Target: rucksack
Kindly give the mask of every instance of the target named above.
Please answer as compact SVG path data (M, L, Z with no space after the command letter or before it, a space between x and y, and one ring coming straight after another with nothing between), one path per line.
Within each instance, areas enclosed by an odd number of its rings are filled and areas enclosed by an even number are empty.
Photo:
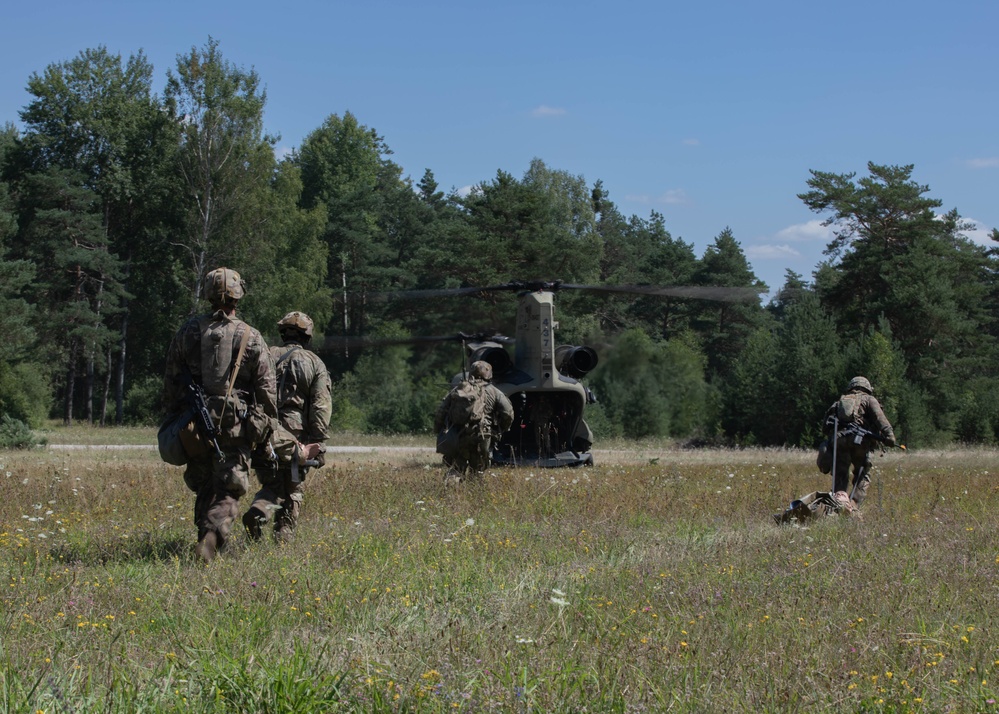
M840 427L858 422L862 399L859 394L847 394L842 396L837 405L837 416Z
M812 518L820 516L839 515L850 515L856 513L854 505L846 491L840 491L835 493L825 492L814 492L793 501L783 513L773 514L773 520L778 525L793 523L799 524Z
M484 384L467 379L462 381L451 391L448 413L448 418L452 426L461 427L466 429L481 424L484 417L485 407Z

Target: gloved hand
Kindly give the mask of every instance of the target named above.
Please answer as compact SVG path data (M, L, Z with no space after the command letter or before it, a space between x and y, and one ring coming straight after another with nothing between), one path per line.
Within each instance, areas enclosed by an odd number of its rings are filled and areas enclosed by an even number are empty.
M299 444L298 452L299 456L299 462L302 466L308 461L312 461L319 460L322 454L325 453L325 445L318 443L312 443L310 444Z

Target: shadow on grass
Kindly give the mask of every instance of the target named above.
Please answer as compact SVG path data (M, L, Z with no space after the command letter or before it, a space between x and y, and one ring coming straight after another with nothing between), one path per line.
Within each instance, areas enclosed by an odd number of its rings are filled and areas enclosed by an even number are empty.
M192 557L192 539L180 537L170 537L161 539L131 540L120 540L110 543L92 541L88 542L62 544L50 550L51 557L63 562L85 565L105 565L111 563L146 562L160 562L171 561L176 558L185 559Z

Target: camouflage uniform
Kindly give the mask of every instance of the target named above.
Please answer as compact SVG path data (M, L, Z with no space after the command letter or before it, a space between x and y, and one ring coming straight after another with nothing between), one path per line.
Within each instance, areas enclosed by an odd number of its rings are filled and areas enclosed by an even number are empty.
M482 361L476 361L472 366L468 380L474 384L484 384L483 397L485 401L482 421L478 424L467 425L460 433L457 448L453 454L444 456L444 460L449 469L461 474L469 473L473 474L482 473L491 463L492 446L511 426L514 416L513 406L507 396L495 386L489 383L492 375L491 365ZM443 399L436 412L434 422L435 431L440 434L448 427L447 418L451 405L453 390Z
M183 375L188 370L194 382L202 386L209 411L220 432L218 440L225 458L220 463L202 441L203 453L188 452L189 458L184 476L185 483L196 495L194 518L198 531L198 555L210 561L227 540L238 509L238 499L247 492L251 449L256 444L265 441L276 423L277 409L273 362L266 344L259 332L235 316L235 303L243 293L239 273L221 268L206 275L206 290L215 312L189 319L174 336L167 353L163 402L170 414L179 414L188 407ZM242 360L230 396L226 398L232 367L236 362L242 338L249 332ZM213 294L207 290L222 281L224 296Z
M836 459L834 482L834 492L847 491L851 465L853 469L853 487L852 500L859 506L865 498L870 482L870 471L873 465L870 453L878 446L878 440L867 436L858 444L849 432L850 424L856 424L880 437L884 444L892 445L896 444L893 429L877 399L873 396L870 382L865 377L855 377L848 386L848 391L827 410L825 428L830 434L842 400L851 400L856 402L853 419L848 424L839 419L837 426Z
M332 388L330 376L321 358L303 346L311 340L312 322L304 313L295 312L285 316L278 324L285 345L270 348L276 368L279 424L272 440L276 459L256 460L254 469L262 487L256 494L250 508L242 519L251 538L259 539L262 528L274 514L274 535L277 540L290 540L296 526L304 497L303 486L308 468L297 464L299 444L322 444L329 437L329 426L332 413ZM309 330L286 329L286 322L302 322Z

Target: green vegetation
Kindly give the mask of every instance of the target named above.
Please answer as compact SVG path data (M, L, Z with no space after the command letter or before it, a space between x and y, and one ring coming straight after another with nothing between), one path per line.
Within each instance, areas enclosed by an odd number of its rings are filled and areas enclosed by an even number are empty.
M483 484L444 491L441 470L427 453L358 460L344 457L310 477L303 521L292 545L250 544L240 531L223 557L206 568L193 558L192 495L184 489L178 469L158 463L154 452L10 452L0 455L5 497L0 509L0 562L3 566L0 707L5 711L364 712L523 711L992 711L999 696L999 615L995 613L997 500L995 451L893 452L880 459L862 519L826 518L805 527L776 527L770 518L793 498L826 485L809 452L765 449L690 452L651 448L601 457L595 468L554 471L508 469L488 473Z
M0 132L0 406L0 412L37 428L46 417L105 425L156 424L164 348L185 316L200 309L201 276L220 264L238 269L249 284L240 313L273 341L277 318L292 308L307 311L317 323L316 345L337 381L336 427L364 432L426 434L434 405L461 361L456 348L405 346L371 350L356 339L514 332L515 296L491 294L459 299L381 300L375 293L544 279L577 283L746 287L764 290L724 217L700 256L686 240L671 234L662 215L624 216L603 184L533 160L520 177L501 167L467 193L442 192L429 168L417 182L393 161L389 141L351 112L331 113L289 157L275 155L276 138L264 133L265 79L226 60L215 38L180 55L158 87L153 67L141 52L126 58L98 46L29 76L21 132L8 122ZM705 443L814 446L821 413L856 373L869 375L897 431L911 445L999 442L998 253L968 241L965 222L914 179L914 167L868 164L865 177L812 170L798 197L835 232L810 281L792 272L769 305L559 292L560 341L598 346L601 363L591 377L600 406L591 412L598 441L607 437L668 437Z

